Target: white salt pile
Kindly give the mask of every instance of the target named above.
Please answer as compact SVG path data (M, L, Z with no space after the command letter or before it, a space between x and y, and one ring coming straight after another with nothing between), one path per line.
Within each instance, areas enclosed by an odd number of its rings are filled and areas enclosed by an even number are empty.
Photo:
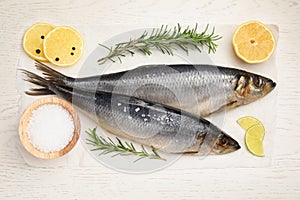
M67 146L72 139L74 130L74 122L69 112L60 105L52 104L47 104L40 107L33 111L27 127L27 131L29 139L32 145L37 149L44 153L55 152L60 150Z

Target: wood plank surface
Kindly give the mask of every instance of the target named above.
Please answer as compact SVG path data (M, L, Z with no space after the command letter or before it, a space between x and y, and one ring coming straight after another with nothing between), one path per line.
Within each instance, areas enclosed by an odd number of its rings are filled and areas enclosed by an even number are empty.
M0 84L1 88L0 103L0 199L183 199L285 199L300 199L300 134L299 130L300 108L300 68L299 64L300 22L300 2L296 0L267 0L263 1L253 0L240 1L236 0L170 0L166 1L152 0L143 1L133 0L113 1L85 0L64 1L30 0L26 1L10 0L0 0L0 48ZM38 21L44 21L55 24L64 24L73 25L84 24L88 26L99 25L136 25L140 27L148 27L152 25L184 23L185 24L205 23L222 24L239 24L250 19L256 19L271 24L277 24L279 28L279 42L277 46L278 86L278 107L273 161L271 166L266 168L195 169L191 170L173 170L169 168L149 174L135 175L117 172L100 165L96 168L35 168L27 165L16 148L15 142L18 128L18 101L19 95L16 84L16 69L19 56L22 50L21 39L25 28ZM108 35L98 40L107 39L112 35Z

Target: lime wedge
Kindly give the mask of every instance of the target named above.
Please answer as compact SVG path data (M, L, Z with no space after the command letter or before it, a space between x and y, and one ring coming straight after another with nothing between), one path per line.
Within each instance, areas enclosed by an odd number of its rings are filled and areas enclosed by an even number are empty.
M246 131L250 128L255 125L260 125L260 127L258 128L263 129L259 131L262 135L259 137L263 139L264 137L265 132L264 127L261 121L251 116L246 116L244 117L243 117L237 120L237 123Z
M252 125L246 132L245 137L245 141L247 149L254 155L259 156L264 156L263 144L264 128L262 125Z

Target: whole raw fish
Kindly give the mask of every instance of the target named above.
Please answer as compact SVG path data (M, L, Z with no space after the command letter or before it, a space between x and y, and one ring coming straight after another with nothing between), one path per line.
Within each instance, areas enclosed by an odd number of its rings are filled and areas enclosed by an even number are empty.
M112 92L149 100L171 106L189 112L198 116L206 116L212 113L220 110L233 108L242 105L250 103L264 96L274 89L277 84L270 79L253 73L237 69L210 65L148 65L139 67L135 69L121 72L96 76L81 78L74 78L66 76L41 63L36 63L36 67L44 73L46 79L61 85L93 92L98 91Z
M40 95L55 94L60 97L65 99L80 108L93 119L96 119L100 126L115 135L126 138L145 145L150 146L165 152L172 153L195 153L208 150L212 153L217 154L224 154L238 150L240 147L237 141L232 138L207 120L192 115L170 107L133 97L105 92L99 91L95 93L75 89L70 87L57 85L56 83L45 79L24 69L23 72L26 76L25 80L42 87L40 88L34 88L26 92L28 95Z

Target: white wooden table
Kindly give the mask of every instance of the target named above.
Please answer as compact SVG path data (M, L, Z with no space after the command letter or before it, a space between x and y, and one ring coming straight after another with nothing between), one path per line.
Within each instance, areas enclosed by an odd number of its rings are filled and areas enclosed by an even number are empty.
M278 1L274 0L259 1L255 0L240 1L234 0L186 0L160 1L156 0L140 1L134 0L112 1L87 0L83 1L35 0L28 1L2 0L0 4L1 33L0 38L0 83L1 87L0 106L0 199L218 199L300 199L300 135L299 131L300 107L299 99L300 95L299 85L300 69L299 61L300 11L299 0ZM98 25L136 25L143 26L180 23L188 24L203 23L226 24L239 24L250 19L256 19L268 23L278 24L280 32L277 50L278 84L278 113L272 166L264 168L195 169L191 170L176 170L168 169L148 174L134 175L117 172L100 165L96 168L35 168L27 165L11 140L11 136L16 134L18 123L18 95L15 77L18 56L22 50L21 39L25 27L37 21L44 21L56 24L64 24L73 25L84 24L89 26ZM110 35L99 40L109 39Z

